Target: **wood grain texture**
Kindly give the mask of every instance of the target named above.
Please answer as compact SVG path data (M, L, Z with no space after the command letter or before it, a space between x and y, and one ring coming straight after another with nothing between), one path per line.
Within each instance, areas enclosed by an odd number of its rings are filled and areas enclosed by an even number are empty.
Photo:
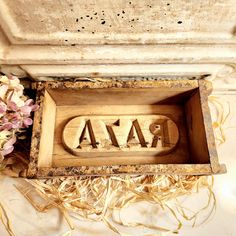
M96 106L105 105L125 105L123 104L132 105L144 105L148 104L150 105L154 105L166 100L171 97L176 97L176 103L178 95L182 95L178 97L180 98L186 92L192 91L185 87L180 87L173 89L168 87L140 88L133 89L128 87L129 82L127 81L127 85L126 89L117 87L113 87L100 89L90 89L86 87L78 92L77 90L60 88L56 89L48 90L49 93L56 102L57 106L90 105L98 105Z
M189 161L188 145L184 119L183 109L177 105L115 105L104 105L100 106L92 105L83 105L79 106L58 106L57 111L56 123L55 128L57 131L54 137L54 145L53 166L71 166L73 162L73 166L93 165L100 166L104 164L108 165L121 164L125 162L131 164L148 163L152 164L159 163L184 163ZM134 155L134 158L128 158L122 155L119 155L115 158L111 158L101 157L98 152L96 161L91 157L82 158L76 157L67 152L63 146L62 140L62 136L63 130L65 126L70 119L79 115L84 114L92 116L99 114L100 115L117 115L121 114L126 115L130 115L130 110L134 114L142 114L146 115L161 114L169 117L177 124L179 131L179 139L178 148L173 151L173 153L170 153L162 157L154 156L148 156L143 153L143 156L138 157L137 155Z
M51 97L46 91L45 93L45 97L43 105L42 124L41 134L40 141L39 151L38 166L43 167L50 167L52 164L53 147L54 135L55 120L56 114L56 105L54 101Z
M203 124L203 115L202 111L200 98L199 91L195 91L197 92L186 102L185 107L186 118L187 122L187 126L189 138L191 141L189 144L190 151L190 155L192 156L194 163L207 163L209 160L209 155L207 143L206 136L205 128Z

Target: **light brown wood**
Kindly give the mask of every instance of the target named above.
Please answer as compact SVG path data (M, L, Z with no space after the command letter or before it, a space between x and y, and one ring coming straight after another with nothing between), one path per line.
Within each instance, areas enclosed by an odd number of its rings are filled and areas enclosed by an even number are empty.
M182 103L196 88L194 81L191 87L183 86L172 88L167 86L146 88L120 88L84 89L77 90L69 89L47 89L48 93L55 102L57 111L55 119L55 126L53 150L51 157L46 162L50 160L52 166L94 166L104 165L104 163L111 165L124 163L128 164L177 163L186 163L191 162L188 150L188 145L187 133ZM163 133L162 136L172 136L174 145L170 148L161 146L157 148L150 147L151 144L155 145L155 141L153 141L153 136L149 130L143 135L149 142L149 147L145 148L145 142L142 143L143 147L124 147L132 124L131 120L125 124L123 131L117 127L112 128L108 126L108 132L113 132L118 134L116 138L112 136L112 141L116 147L108 150L100 149L98 153L96 149L96 132L92 132L87 129L86 137L93 139L93 141L88 139L85 147L81 150L74 148L75 143L74 140L78 140L78 136L83 130L83 124L85 127L86 121L82 122L82 126L78 129L77 138L75 138L76 135L67 134L63 144L63 130L66 130L66 124L72 119L79 116L99 116L111 116L110 122L114 120L114 115L117 118L122 116L131 118L143 116L157 117L158 115L167 117L172 120L177 127L171 130L179 130L171 132L169 128L170 135ZM90 125L99 131L100 139L110 140L107 131L105 133L106 126L98 125L93 120ZM145 123L147 118L143 118L141 123ZM136 139L143 140L136 135ZM70 145L64 145L68 141ZM124 148L118 148L119 144ZM121 135L122 132L127 135ZM93 133L92 137L89 133ZM90 142L93 144L91 148Z
M140 151L142 156L145 151L147 155L153 155L155 156L169 153L176 145L179 139L178 127L176 125L171 119L166 116L160 115L136 115L134 116L121 115L117 116L81 116L74 118L67 123L63 131L63 143L66 149L70 151L74 155L87 158L95 156L114 158L121 155L128 156L140 155Z
M44 95L43 111L42 120L42 129L41 133L39 151L38 166L43 167L50 167L52 164L53 146L54 136L54 132L56 113L56 105L54 101L51 97L46 91Z
M52 97L58 106L70 106L93 105L148 105L152 105L157 104L175 96L174 103L178 102L177 96L180 95L179 98L182 98L184 92L191 92L195 88L197 88L197 82L195 87L193 86L190 90L189 87L170 88L166 87L146 88L119 88L89 89L85 88L78 91L70 89L59 89L47 90Z
M201 106L199 91L198 91L186 102L185 109L187 124L187 128L188 132L190 153L192 160L193 163L209 163L209 154L208 150L206 137L205 128L203 124L203 115L202 111Z
M164 163L188 163L189 159L187 135L184 120L184 114L182 106L176 105L147 105L99 105L63 106L57 106L57 112L55 130L56 130L54 138L53 166L92 166L120 164L124 163L128 164L151 163L149 164ZM168 154L163 157L161 156L147 156L145 151L142 153L139 151L138 155L135 153L132 158L122 155L112 158L103 157L97 158L91 157L82 158L80 157L71 155L64 147L62 141L62 136L63 130L67 123L70 119L79 115L86 115L93 116L98 114L103 116L106 115L115 115L119 116L121 114L129 116L131 110L133 114L142 115L154 115L161 114L170 117L177 125L179 129L179 140L178 147L174 150L173 154ZM139 157L138 156L139 155L144 155Z
M35 122L34 129L32 153L31 171L29 176L45 173L49 176L61 175L96 174L137 173L152 173L158 170L163 165L170 171L181 173L180 168L184 174L191 173L195 165L202 164L202 173L206 173L205 166L219 163L212 155L215 147L211 145L206 146L206 136L210 138L212 144L211 125L208 121L209 117L204 118L204 109L206 112L207 97L209 89L207 83L186 80L180 81L164 81L126 81L110 81L93 83L89 82L57 82L38 83L37 87L41 104L48 100L42 97L42 91L46 89L46 96L50 96L56 108L56 114L47 113L51 124L55 124L54 131L51 137L52 142L43 141L40 137L40 149L43 145L50 145L50 149L42 149L38 156L38 138L43 129L39 123L45 118L45 110L41 120L42 108L35 115L39 122ZM170 137L169 141L174 140L173 148L165 147L165 143L157 142L153 136L161 133L161 137ZM163 118L175 122L170 124L160 132L160 129L153 124L155 120L163 120ZM164 154L159 151L164 148L169 149ZM220 165L214 173L219 173L221 169ZM148 125L143 129L145 121ZM37 168L32 167L37 162ZM65 101L61 102L62 96Z

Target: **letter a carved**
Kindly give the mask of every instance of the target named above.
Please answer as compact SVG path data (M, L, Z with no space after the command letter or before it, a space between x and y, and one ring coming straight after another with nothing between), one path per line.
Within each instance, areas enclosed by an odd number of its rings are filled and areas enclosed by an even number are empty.
M95 135L94 135L92 127L91 122L90 120L87 120L84 127L82 132L79 138L79 144L78 148L82 148L83 147L92 145L93 148L97 148L97 144L96 142Z

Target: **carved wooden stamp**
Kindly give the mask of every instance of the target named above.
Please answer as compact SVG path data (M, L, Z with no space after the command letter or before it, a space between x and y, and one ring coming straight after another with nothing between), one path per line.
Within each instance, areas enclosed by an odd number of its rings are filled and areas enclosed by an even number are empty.
M65 148L75 155L83 157L101 156L101 157L110 155L110 157L114 157L114 155L131 155L133 151L137 155L143 155L143 151L157 155L165 154L171 151L177 144L179 137L178 128L172 120L166 116L160 115L147 115L125 116L119 115L121 116L81 116L74 118L67 123L63 131L63 141Z

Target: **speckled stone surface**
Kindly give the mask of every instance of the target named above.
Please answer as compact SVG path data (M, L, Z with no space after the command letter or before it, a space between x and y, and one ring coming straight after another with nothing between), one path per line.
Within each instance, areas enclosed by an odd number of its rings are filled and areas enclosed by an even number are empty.
M39 82L32 84L33 88L40 90L47 89L75 89L75 90L79 89L92 88L90 89L103 88L153 88L157 87L168 88L193 88L193 89L198 87L198 81L196 80L162 80L141 81L139 80L121 80L117 79L119 80L99 80L95 82L72 82L68 81L64 82L57 82L51 81L43 82Z

